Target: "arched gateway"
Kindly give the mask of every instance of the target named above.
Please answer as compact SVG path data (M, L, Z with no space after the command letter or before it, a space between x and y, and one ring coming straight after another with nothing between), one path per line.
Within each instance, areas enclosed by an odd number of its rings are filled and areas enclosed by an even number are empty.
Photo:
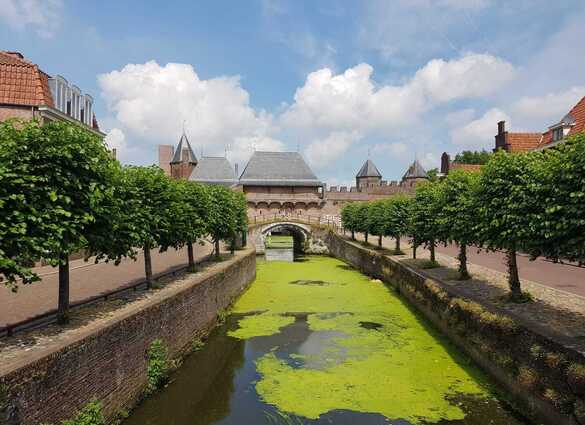
M249 236L249 240L255 245L257 253L261 254L265 252L265 243L266 237L272 233L279 233L290 234L294 240L294 248L296 253L316 253L321 254L327 252L327 249L321 241L314 238L311 226L300 223L287 221L283 221L254 227L250 229Z

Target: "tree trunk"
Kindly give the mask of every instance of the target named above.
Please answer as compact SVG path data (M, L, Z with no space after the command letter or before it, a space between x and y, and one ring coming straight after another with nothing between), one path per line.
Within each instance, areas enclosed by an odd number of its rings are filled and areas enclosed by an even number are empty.
M190 242L187 244L188 258L188 271L193 272L197 271L196 270L194 255L194 249L193 244L194 243Z
M430 248L429 246L430 252L430 261L432 262L436 262L435 249L435 242L433 239L430 243Z
M467 280L471 278L468 271L467 264L467 257L466 248L467 248L466 244L462 243L460 245L460 249L458 257L459 263L459 276L460 280Z
M368 232L365 232L365 242L368 243Z
M218 260L220 260L220 241L219 239L215 239L215 258Z
M378 244L378 245L381 249L382 245L382 235L379 235Z
M412 252L413 256L413 259L416 259L417 257L416 253L417 251L417 245L414 241L412 242L413 246Z
M231 240L230 247L230 251L232 255L235 253L236 240L236 236L234 235Z
M151 254L150 243L146 242L143 247L144 255L145 275L146 277L147 289L152 289L153 282L152 275L152 267Z
M58 307L57 320L59 324L65 324L69 322L69 289L70 285L69 272L69 260L68 255L62 255L59 265L58 274L59 272Z
M353 229L351 232L351 239L354 240L355 240L355 232Z
M508 278L510 293L512 300L520 300L522 296L521 290L521 286L518 269L516 257L516 252L515 248L510 248L507 252Z
M395 241L396 243L395 248L395 252L396 254L400 253L401 249L400 244L400 236L396 236Z

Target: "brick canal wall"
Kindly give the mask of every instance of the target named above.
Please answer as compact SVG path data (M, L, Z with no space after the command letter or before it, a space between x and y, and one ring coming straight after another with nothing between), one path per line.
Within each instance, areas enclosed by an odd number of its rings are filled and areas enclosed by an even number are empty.
M146 352L153 340L160 338L168 349L171 358L179 358L191 348L194 339L205 335L214 327L218 313L229 306L256 276L256 260L254 250L248 249L237 253L236 257L211 266L200 273L185 276L181 281L170 284L142 299L131 303L108 315L107 319L98 319L77 332L42 351L28 354L23 350L21 357L7 365L0 365L0 424L37 425L41 423L57 423L72 416L78 410L93 399L101 400L105 415L111 421L119 412L129 409L139 401L146 384L147 359Z
M440 281L429 277L394 258L382 255L357 243L349 241L331 232L321 231L332 255L347 262L364 273L382 280L398 292L488 373L505 392L516 409L539 424L558 425L585 425L585 358L579 348L555 335L544 333L520 318L491 305L487 305L479 300L472 301Z

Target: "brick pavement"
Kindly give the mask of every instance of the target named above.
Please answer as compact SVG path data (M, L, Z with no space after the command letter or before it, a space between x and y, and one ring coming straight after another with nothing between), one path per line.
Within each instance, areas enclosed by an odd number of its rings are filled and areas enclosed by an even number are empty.
M144 264L142 252L135 261L130 259L125 259L117 267L112 263L94 263L81 260L75 260L70 263L70 298L72 302L83 300L128 285L144 280ZM41 277L41 281L28 285L20 285L18 292L14 294L4 286L0 286L0 327L4 326L9 323L15 323L55 309L57 305L58 293L58 274L55 268L48 266L34 268ZM187 264L187 249L177 250L171 249L164 253L159 253L157 249L152 251L152 263L154 276L169 272ZM200 260L206 255L210 254L212 250L211 244L207 243L203 246L195 245L196 260Z

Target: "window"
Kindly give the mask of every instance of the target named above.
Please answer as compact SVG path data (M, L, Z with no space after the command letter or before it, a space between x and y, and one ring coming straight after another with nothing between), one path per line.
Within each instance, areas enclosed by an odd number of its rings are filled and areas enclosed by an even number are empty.
M553 141L558 141L562 139L563 139L564 135L563 129L564 128L561 127L553 129L552 138Z

